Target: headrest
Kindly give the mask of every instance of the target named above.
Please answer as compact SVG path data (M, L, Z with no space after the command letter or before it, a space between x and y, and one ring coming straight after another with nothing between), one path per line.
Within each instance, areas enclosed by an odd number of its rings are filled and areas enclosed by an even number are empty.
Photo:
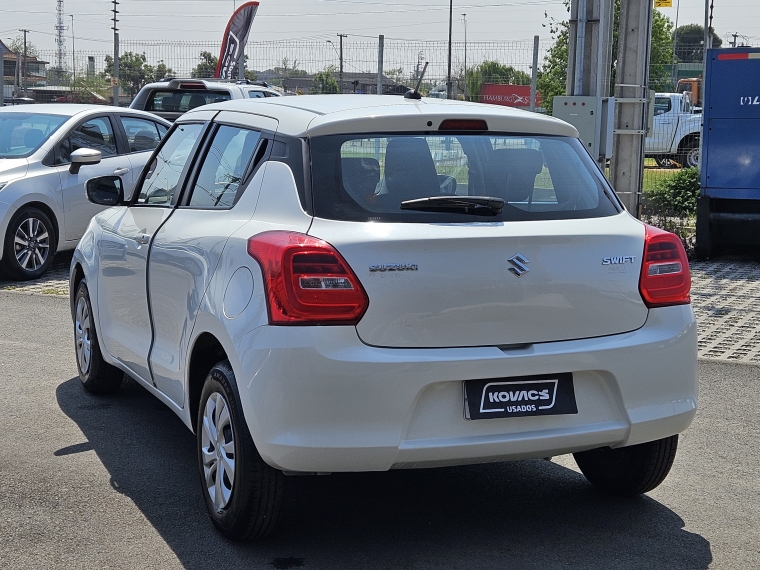
M206 100L204 96L199 94L193 94L190 98L188 108L192 109L196 108L200 106L206 105Z
M45 137L43 131L39 129L30 129L25 132L24 137L24 146L28 148L35 148L41 144Z

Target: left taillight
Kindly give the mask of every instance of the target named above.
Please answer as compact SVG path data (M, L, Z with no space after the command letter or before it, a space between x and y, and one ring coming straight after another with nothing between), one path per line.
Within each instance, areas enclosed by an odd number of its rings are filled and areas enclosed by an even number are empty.
M691 282L689 264L683 244L678 236L650 225L645 225L645 242L639 286L641 296L647 306L651 308L685 304L690 304L690 292Z
M301 233L282 231L270 231L253 236L248 240L247 251L260 265L263 273L270 325L356 325L367 310L369 303L367 295L359 280L348 264L333 246L324 241Z

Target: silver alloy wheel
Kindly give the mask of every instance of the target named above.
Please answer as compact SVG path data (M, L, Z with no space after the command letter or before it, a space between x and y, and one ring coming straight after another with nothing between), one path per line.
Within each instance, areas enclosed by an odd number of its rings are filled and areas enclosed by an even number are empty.
M14 244L16 260L21 268L26 271L35 271L41 267L48 258L50 247L50 240L48 230L42 221L34 217L30 217L23 220L19 225L15 233Z
M89 370L91 362L91 323L89 310L85 297L80 297L77 303L75 322L75 332L76 354L77 359L81 372L86 375Z
M228 503L233 492L235 464L234 435L230 413L229 406L222 394L214 391L208 398L203 415L202 432L202 457L204 473L204 478L208 492L216 510L221 511Z
M699 166L699 147L688 150L686 157L686 165L684 166L691 168L695 168Z

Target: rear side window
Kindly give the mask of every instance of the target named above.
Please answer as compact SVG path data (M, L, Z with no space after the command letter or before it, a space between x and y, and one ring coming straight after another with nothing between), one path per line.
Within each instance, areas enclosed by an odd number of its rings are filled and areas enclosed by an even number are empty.
M505 221L586 218L614 215L621 210L599 170L576 139L563 137L468 134L450 136L402 134L398 135L317 137L311 141L313 213L319 217L346 221L441 222ZM402 209L401 203L412 199L441 197L482 196L501 198L505 202L502 212L484 219L465 212L443 210L434 212Z
M670 97L656 97L655 102L654 115L657 116L668 112L672 109L672 105Z
M120 119L126 133L128 141L130 153L142 152L155 149L162 137L158 130L158 126L155 122L145 119L133 117L121 116Z
M161 90L155 91L149 96L146 107L147 111L168 112L177 112L184 113L190 110L204 105L231 100L231 96L229 92L224 90L215 91L195 90Z
M251 98L265 98L266 94L262 91L259 91L252 90L248 91L248 97Z
M233 206L237 192L242 182L246 168L252 157L260 136L259 132L232 126L221 125L216 132L204 159L190 197L189 206L198 208L219 209L227 209Z

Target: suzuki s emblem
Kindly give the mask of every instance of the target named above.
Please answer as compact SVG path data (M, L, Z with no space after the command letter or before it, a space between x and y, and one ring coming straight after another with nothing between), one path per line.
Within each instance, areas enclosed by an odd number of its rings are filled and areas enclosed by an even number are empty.
M529 271L529 268L525 265L530 262L524 256L518 253L507 261L514 267L509 267L509 271L513 273L518 277L520 277Z

